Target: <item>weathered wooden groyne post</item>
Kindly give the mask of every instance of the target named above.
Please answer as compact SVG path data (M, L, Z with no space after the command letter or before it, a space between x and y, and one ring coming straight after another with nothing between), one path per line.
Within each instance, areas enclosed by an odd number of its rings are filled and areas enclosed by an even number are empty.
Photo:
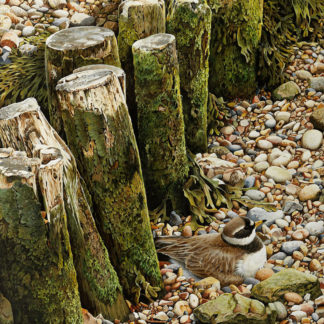
M135 131L137 128L137 122L136 105L134 87L134 73L132 51L132 44L136 41L154 34L165 32L165 5L163 0L154 0L150 1L144 0L126 0L119 5L119 24L118 45L121 64L126 73L127 83L127 102Z
M76 27L62 30L50 36L46 41L45 60L46 76L48 91L49 111L44 113L49 116L51 124L62 137L63 135L63 128L60 113L57 108L58 104L55 89L57 82L63 77L72 73L74 69L83 66L93 64L108 64L120 67L120 63L116 38L113 31L106 28L91 26L85 27Z
M115 73L108 70L86 70L68 76L60 80L56 88L60 104L60 110L68 143L78 162L78 168L85 181L92 196L95 214L99 229L109 251L112 262L118 274L125 293L137 301L142 287L146 290L148 296L156 296L156 292L161 286L161 277L150 227L146 196L142 175L141 165L136 141L122 88Z
M134 60L135 89L137 105L139 133L138 140L143 168L144 178L148 196L149 206L152 209L156 207L165 199L171 200L173 209L179 208L183 199L182 187L188 172L188 164L186 152L184 129L184 124L180 91L179 69L176 51L175 36L168 34L156 34L135 42L132 48Z
M10 301L12 306L15 323L82 323L81 306L70 243L62 194L58 185L63 172L62 167L62 160L57 159L48 165L44 160L25 157L26 153L8 149L1 149L0 168L0 248L1 252L0 275L0 288ZM42 209L45 204L46 212ZM40 192L36 188L41 188Z
M222 96L226 98L247 97L255 92L257 85L256 74L256 60L257 48L261 38L261 33L263 17L263 0L249 0L251 1L239 0L228 1L222 0L208 0L207 2L212 10L212 23L210 47L210 56L209 91L217 96Z
M205 1L189 0L176 0L170 6L167 21L167 32L175 36L179 64L180 82L184 119L185 123L186 145L193 153L203 152L207 152L207 109L208 95L209 57L209 46L211 26L211 10Z
M59 205L63 217L67 223L68 233L63 232L70 238L74 266L76 270L78 283L82 306L94 313L101 313L109 319L124 318L128 313L128 308L122 294L122 290L116 272L111 264L107 250L101 238L95 223L79 173L76 166L76 162L70 150L47 121L35 99L29 98L22 102L10 105L1 109L0 114L0 142L2 147L14 147L14 149L24 151L29 158L40 158L43 164L36 176L39 176L43 169L52 166L52 178L48 181L43 177L45 181L41 187L46 195L44 203L46 215L54 215L51 219L47 218L49 228L54 227L60 228L59 217L54 216ZM57 237L50 243L59 242L63 238Z

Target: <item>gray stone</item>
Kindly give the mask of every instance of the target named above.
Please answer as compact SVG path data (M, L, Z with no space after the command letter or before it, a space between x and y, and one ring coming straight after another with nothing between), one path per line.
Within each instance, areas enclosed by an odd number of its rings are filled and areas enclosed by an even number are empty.
M309 86L317 91L319 91L323 92L324 90L324 77L313 77L311 78L310 78L309 82Z
M172 211L170 215L169 225L170 224L172 226L178 226L182 224L182 221L180 216L174 211Z
M283 207L283 212L286 214L291 214L295 211L301 211L303 210L303 206L302 205L297 203L293 201L286 201Z
M265 198L265 194L262 192L257 190L251 189L253 190L249 190L244 194L247 196L251 199L254 200L259 201L264 199Z
M254 186L255 182L255 177L253 176L249 176L245 179L244 186L246 188L250 188Z
M288 255L292 255L293 252L299 250L300 246L305 243L301 242L303 241L290 241L286 242L283 242L281 248L282 251Z
M310 117L310 120L314 126L314 128L318 129L319 130L324 131L324 108L321 108L314 111L313 112Z
M262 301L267 303L282 300L285 293L289 291L290 292L295 292L303 296L308 293L310 294L312 299L314 299L322 294L319 281L317 277L294 269L284 269L265 280L254 286L252 290L252 296Z
M281 85L273 91L273 98L276 100L281 100L286 99L290 100L294 98L294 97L302 91L300 90L299 86L294 82L292 80Z
M26 26L22 31L22 36L26 37L33 36L36 32L35 28L32 26Z
M310 222L306 224L305 228L310 234L311 235L316 236L320 235L324 233L324 221L320 221L316 222Z
M268 168L265 174L266 174L266 176L274 180L275 182L280 183L286 183L284 182L289 181L292 179L292 175L291 174L288 170L281 168L277 166L272 166Z
M284 260L287 256L287 254L283 252L278 252L274 254L270 257L270 260Z
M296 75L298 79L303 80L307 80L311 78L312 76L312 75L309 71L303 70L298 70L300 71L296 71Z
M220 323L229 324L239 324L243 323L248 324L264 324L262 323L274 324L277 314L275 310L256 300L251 299L239 294L233 295L230 293L225 293L214 299L197 307L194 311L195 317L202 323L211 323L216 324Z
M284 217L284 214L282 210L279 210L275 212L268 212L264 209L259 207L255 207L251 209L250 209L247 214L247 217L255 222L261 220L265 220L265 225L269 226L273 224L274 223L276 219L280 219Z
M274 119L269 119L265 121L265 126L268 128L274 128L276 125L276 120Z
M23 55L31 56L32 55L36 52L38 48L37 47L37 46L30 44L24 44L19 47L20 54L21 53Z
M71 18L71 25L74 26L89 26L94 25L95 21L95 18L86 14L82 13L74 13L72 17Z

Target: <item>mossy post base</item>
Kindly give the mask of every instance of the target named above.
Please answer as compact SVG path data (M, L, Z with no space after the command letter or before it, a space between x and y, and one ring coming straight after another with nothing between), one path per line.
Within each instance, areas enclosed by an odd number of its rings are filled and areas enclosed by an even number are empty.
M48 90L49 108L49 112L45 111L45 115L49 115L51 124L56 130L63 139L63 127L60 114L57 108L57 99L55 89L57 82L63 77L72 73L75 68L91 64L108 64L120 67L120 63L116 38L113 31L105 28L92 26L76 27L62 30L50 36L46 41L45 58L46 77Z
M207 152L207 104L208 100L209 50L209 44L211 25L211 11L208 5L203 1L197 5L197 0L176 0L171 6L167 20L167 32L175 36L179 64L180 82L185 125L186 145L193 153L203 152Z
M75 73L60 80L56 87L68 143L76 158L80 172L86 183L93 199L94 211L98 227L107 246L113 263L125 292L127 296L138 302L141 289L149 296L156 297L156 290L152 287L161 288L161 277L151 231L139 154L123 91L115 74L108 70L87 70Z
M18 324L29 323L82 323L81 305L69 238L66 219L62 197L58 191L62 172L62 162L58 159L50 164L40 159L28 159L25 152L18 152L11 149L1 149L0 170L0 249L1 253L0 274L0 289L6 296L11 303L14 317L14 322ZM44 203L46 211L41 210Z
M255 91L257 87L256 73L257 69L256 55L258 46L261 38L261 33L263 14L263 0L235 0L231 1L217 0L208 0L207 2L212 10L212 25L210 45L210 56L209 65L210 69L209 76L209 91L219 97L221 96L226 98L245 97L252 95Z
M136 105L134 87L134 73L132 51L132 46L134 42L154 34L165 32L165 5L163 0L139 0L135 1L131 0L126 0L119 5L119 27L118 42L119 54L122 66L125 71L127 79L127 103L136 133L137 125L137 120Z
M156 34L134 43L133 48L135 84L135 89L138 113L138 125L139 133L138 140L146 188L148 194L149 208L154 209L165 199L171 200L173 209L182 209L183 195L182 187L188 174L188 163L186 155L184 124L180 91L179 69L174 36L169 34Z
M62 167L62 173L57 181L57 189L46 199L54 204L58 196L62 198L62 207L67 216L67 221L75 268L76 269L82 306L95 314L101 313L111 319L124 319L128 313L128 308L122 294L117 275L110 262L107 250L100 236L96 226L82 186L74 157L67 146L49 124L42 113L35 99L30 98L22 102L2 108L0 114L0 140L2 147L14 146L14 148L25 151L29 157L40 157L49 165L59 160ZM50 208L50 204L46 204L45 209Z

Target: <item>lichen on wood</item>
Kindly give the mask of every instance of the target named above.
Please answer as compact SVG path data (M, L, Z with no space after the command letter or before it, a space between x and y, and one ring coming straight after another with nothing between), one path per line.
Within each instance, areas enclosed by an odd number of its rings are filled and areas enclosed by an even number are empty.
M36 100L31 98L22 102L5 107L0 112L0 140L2 147L12 146L16 149L24 150L29 157L39 157L49 166L58 160L62 165L62 173L56 181L60 183L55 190L49 191L45 212L52 210L50 205L55 203L59 195L63 200L62 204L67 216L68 227L73 254L73 259L76 270L82 305L95 314L101 313L105 316L112 319L125 317L129 311L123 298L120 284L117 275L110 262L107 250L100 236L96 226L89 206L86 197L76 165L75 159L67 146L49 124L41 112ZM44 190L50 185L45 183L39 187ZM39 171L40 175L43 169Z
M134 42L154 34L165 32L165 5L163 0L126 0L120 4L118 11L119 13L119 24L118 45L120 58L122 66L126 73L127 81L127 103L133 123L135 130L137 126L137 121L136 106L134 88L134 74L132 50L132 46Z
M72 73L74 69L83 66L93 64L108 64L120 67L120 63L116 39L113 31L106 28L90 26L84 27L76 27L62 30L50 36L46 42L45 59L46 79L48 90L48 95L49 105L48 105L50 120L53 127L58 131L59 135L63 136L63 128L61 118L57 106L57 98L55 92L55 87L58 81L63 77Z
M217 96L223 96L227 98L242 97L251 95L255 91L257 86L256 73L256 55L261 36L263 9L263 0L252 0L248 1L242 0L232 0L228 1L222 0L208 0L207 2L212 10L212 24L210 46L210 58L209 91Z
M149 204L150 209L154 209L165 199L171 201L173 209L179 210L183 209L183 194L182 187L188 174L188 163L186 155L183 114L180 91L179 69L175 44L175 36L168 34L156 34L134 43L133 48L135 84L135 89L138 113L138 140Z
M93 198L94 212L99 229L109 251L112 262L118 274L126 295L137 302L142 291L148 297L157 297L156 292L161 286L161 279L149 221L146 196L138 150L123 91L115 74L108 70L86 70L68 76L60 80L56 88L68 143L76 158L80 172L86 183Z
M171 6L167 19L167 32L175 36L179 64L180 82L183 108L185 125L186 143L187 147L194 153L203 152L207 152L207 104L208 100L209 52L209 45L211 25L211 10L205 1L189 0L176 0Z
M123 93L126 99L126 75L123 69L120 68L112 65L104 64L95 64L93 65L89 65L78 68L73 71L73 73L82 72L82 71L91 70L107 70L111 71L116 74L117 77L120 83L120 85L123 91Z
M62 196L55 191L61 183L52 177L62 175L62 164L59 159L50 164L44 164L38 159L27 158L25 152L6 151L7 157L0 158L0 248L1 252L0 275L0 288L12 304L15 323L81 323L82 319L80 299L69 239L66 216L63 206ZM47 217L43 218L45 212L42 206L47 208Z

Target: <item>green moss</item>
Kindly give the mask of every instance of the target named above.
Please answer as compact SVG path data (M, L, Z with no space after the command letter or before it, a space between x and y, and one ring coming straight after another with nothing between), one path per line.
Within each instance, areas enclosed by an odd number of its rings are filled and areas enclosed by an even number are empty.
M188 174L188 163L186 155L186 151L184 135L184 125L182 107L180 93L180 88L178 64L175 53L175 49L168 49L162 52L156 53L152 53L133 49L135 77L135 87L138 112L139 137L138 141L144 173L144 178L147 190L149 205L150 209L157 207L163 200L167 199L171 200L173 209L179 209L183 208L183 199L182 186Z
M176 1L173 5L167 19L167 32L175 35L177 43L177 49L179 64L180 82L185 124L186 142L189 149L194 152L205 152L207 149L207 103L208 99L209 53L209 44L211 24L211 10L203 0L198 4L195 2Z
M2 251L0 269L0 289L11 302L16 323L82 323L81 308L76 278L69 241L69 237L66 225L66 215L60 213L60 208L56 209L61 218L53 219L48 229L41 215L40 205L36 198L32 188L17 181L10 189L0 189L0 250ZM57 241L53 241L54 238L62 238Z
M67 110L62 110L65 131L67 135L68 142L78 162L78 167L84 179L93 198L93 206L98 228L109 251L110 258L117 272L125 292L128 297L138 301L139 292L146 284L161 287L161 277L149 222L146 198L137 146L126 106L121 103L114 115L107 114L103 115L91 111L75 110L73 118ZM145 279L142 286L136 286L135 282L140 273ZM106 142L109 135L110 140Z
M251 95L256 88L256 51L260 41L261 35L263 7L263 0L248 0L250 1L236 0L225 1L219 0L209 0L208 3L213 11L210 51L210 66L209 91L213 93L217 96L222 96L230 98L237 97L242 97Z

